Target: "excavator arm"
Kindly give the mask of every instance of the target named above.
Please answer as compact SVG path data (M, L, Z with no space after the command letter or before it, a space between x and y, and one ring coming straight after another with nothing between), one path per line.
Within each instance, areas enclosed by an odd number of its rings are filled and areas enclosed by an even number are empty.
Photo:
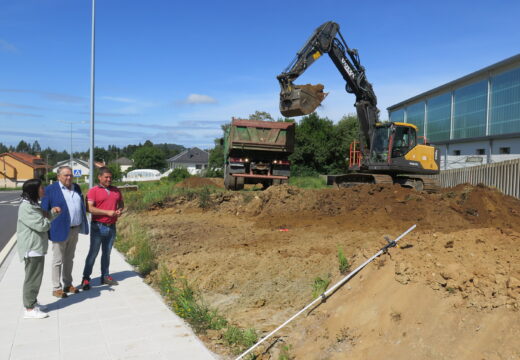
M357 50L349 48L339 30L339 24L329 21L318 27L283 73L277 77L281 87L280 98L280 112L287 117L306 115L312 113L323 101L327 94L323 92L323 85L294 85L293 81L301 75L323 54L327 53L346 82L346 91L355 95L356 99L355 105L358 118L365 140L362 145L368 146L375 125L378 120L379 112L377 108L377 100L371 84L367 81L364 68L360 63Z

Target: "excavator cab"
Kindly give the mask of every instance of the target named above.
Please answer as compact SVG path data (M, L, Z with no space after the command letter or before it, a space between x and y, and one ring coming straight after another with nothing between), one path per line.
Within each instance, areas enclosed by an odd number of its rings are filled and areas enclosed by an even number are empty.
M315 111L328 94L323 92L324 86L320 84L316 85L307 84L305 85L298 85L288 84L282 91L280 95L280 111L283 116L288 117L300 116L307 115Z
M417 145L416 126L408 123L395 123L389 122L387 123L380 123L376 124L373 134L370 155L370 159L371 163L389 163L391 159L404 157L405 155Z

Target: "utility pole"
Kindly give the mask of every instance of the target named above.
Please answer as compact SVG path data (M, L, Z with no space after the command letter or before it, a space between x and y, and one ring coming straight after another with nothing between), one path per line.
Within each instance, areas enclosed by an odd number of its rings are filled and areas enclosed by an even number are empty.
M94 83L95 75L95 0L92 0L92 22L91 29L92 33L91 38L91 90L90 129L90 143L89 174L89 188L92 188L94 185L94 124L94 108L95 81Z

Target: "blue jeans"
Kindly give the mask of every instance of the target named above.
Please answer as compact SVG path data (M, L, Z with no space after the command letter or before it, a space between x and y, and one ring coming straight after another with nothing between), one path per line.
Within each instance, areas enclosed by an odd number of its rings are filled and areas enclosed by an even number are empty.
M102 278L109 275L110 255L116 235L116 224L106 224L94 221L91 223L90 236L90 248L85 263L83 275L83 279L89 279L97 256L101 247L102 252L101 259L101 274Z

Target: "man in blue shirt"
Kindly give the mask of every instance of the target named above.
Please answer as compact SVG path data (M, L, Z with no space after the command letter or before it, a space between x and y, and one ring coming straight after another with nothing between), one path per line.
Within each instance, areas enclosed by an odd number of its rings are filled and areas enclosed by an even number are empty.
M58 181L46 187L45 191L45 195L42 200L42 208L47 211L56 206L61 208L61 213L52 223L49 234L49 238L52 242L52 249L53 253L52 268L53 295L59 298L67 297L67 293L76 293L80 291L72 285L72 272L74 255L79 233L88 234L88 221L86 215L85 203L79 185L72 183L72 169L68 166L60 166L57 172Z

